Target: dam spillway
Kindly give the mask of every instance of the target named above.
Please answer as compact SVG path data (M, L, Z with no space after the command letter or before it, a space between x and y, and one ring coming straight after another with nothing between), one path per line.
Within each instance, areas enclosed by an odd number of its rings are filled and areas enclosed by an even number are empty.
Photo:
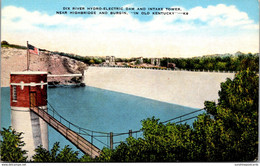
M235 73L208 72L182 71L160 70L141 69L123 68L100 67L89 67L84 74L84 81L87 86L124 93L147 98L164 102L176 104L194 108L204 108L204 101L218 101L218 91L220 90L220 86L221 82L225 82L227 78L234 79Z

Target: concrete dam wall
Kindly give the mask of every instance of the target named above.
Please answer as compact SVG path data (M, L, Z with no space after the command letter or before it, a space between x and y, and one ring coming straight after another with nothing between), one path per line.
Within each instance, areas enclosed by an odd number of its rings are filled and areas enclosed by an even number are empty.
M220 89L220 83L225 81L228 78L234 79L235 73L202 72L181 71L159 70L142 69L120 68L98 67L89 67L85 72L84 82L88 86L124 93L156 100L190 107L197 108L204 108L204 101L217 101L218 97L218 92Z

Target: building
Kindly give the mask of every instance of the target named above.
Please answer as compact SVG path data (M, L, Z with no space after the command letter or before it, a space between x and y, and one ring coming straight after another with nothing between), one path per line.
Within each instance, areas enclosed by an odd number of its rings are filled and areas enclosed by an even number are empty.
M104 64L102 65L107 66L115 66L115 56L106 56L106 59Z
M175 63L167 63L167 68L175 69L176 66Z
M160 58L151 58L151 64L156 66L160 66Z
M143 62L143 57L139 57L135 60L138 61L140 62L141 65Z

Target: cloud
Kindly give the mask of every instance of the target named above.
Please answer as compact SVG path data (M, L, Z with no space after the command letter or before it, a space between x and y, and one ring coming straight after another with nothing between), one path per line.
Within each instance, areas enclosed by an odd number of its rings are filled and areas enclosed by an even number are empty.
M30 12L22 8L17 7L13 6L8 6L3 9L3 23L11 29L15 29L19 26L19 30L38 29L42 26L46 28L51 26L56 27L70 28L72 27L77 29L81 28L95 31L102 30L110 31L111 30L134 31L138 32L149 31L169 31L173 30L178 31L184 31L200 27L207 26L211 28L214 27L235 27L240 26L243 28L256 28L255 24L253 20L249 19L248 15L244 12L239 11L235 6L227 6L223 4L220 4L216 6L208 6L207 8L197 7L187 10L185 8L181 8L190 14L188 15L180 15L176 14L172 16L168 16L160 15L153 16L152 20L148 22L142 22L137 18L129 14L129 15L102 16L100 15L86 18L80 17L72 17L64 15L52 15L42 14L38 11ZM128 4L123 7L135 7L134 4ZM204 23L203 25L197 24L200 22ZM160 12L169 12L164 9L164 10Z
M130 14L126 15L105 16L97 15L89 17L72 17L68 15L50 15L34 11L28 11L23 8L12 6L7 6L2 9L2 40L10 40L18 44L23 43L27 40L32 41L43 48L77 53L81 55L99 55L134 56L148 56L152 57L159 56L191 56L215 53L221 53L241 51L249 52L258 51L258 32L259 26L252 20L248 17L247 13L239 11L235 6L227 6L223 4L213 6L209 6L205 8L197 7L190 9L181 8L189 13L188 15L181 15L165 16L159 15L153 16L150 21L142 21L137 17ZM134 4L128 4L123 7L135 7ZM227 48L229 42L233 43ZM165 10L160 12L166 12Z
M227 6L223 4L219 4L215 6L209 6L205 8L199 6L188 10L182 7L183 11L188 11L188 15L177 15L173 17L155 16L153 21L155 22L166 23L171 23L176 25L175 23L179 20L181 20L181 24L186 24L189 28L183 29L185 30L189 30L189 29L205 27L206 26L211 28L226 27L230 28L231 27L236 27L241 26L241 28L248 29L256 29L256 23L248 17L247 13L239 11L235 6L231 5L232 6ZM161 12L167 12L165 9ZM204 23L202 25L198 24L200 23Z
M253 20L250 20L247 14L247 13L239 11L235 6L227 6L223 4L220 4L216 6L209 6L206 8L197 7L190 10L190 16L184 19L190 20L194 20L198 19L205 22L208 22L208 25L212 26L233 27L243 25L249 25L253 23Z

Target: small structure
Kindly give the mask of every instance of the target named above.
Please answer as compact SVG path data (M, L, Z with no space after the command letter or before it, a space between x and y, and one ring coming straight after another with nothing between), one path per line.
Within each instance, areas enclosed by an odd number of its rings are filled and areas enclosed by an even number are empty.
M114 66L115 64L115 56L106 56L106 59L104 64L102 65L109 66Z
M151 64L156 66L160 66L160 58L151 58Z
M110 56L106 56L106 58L105 62L108 63L110 62Z
M175 69L176 66L175 63L167 63L167 68Z
M110 58L110 62L114 62L115 64L115 56L111 56Z
M48 149L48 132L47 123L41 119L38 115L31 111L30 110L31 107L37 107L47 112L47 72L33 71L25 71L21 72L11 72L10 79L10 94L11 116L11 124L14 129L18 132L23 132L23 140L26 144L25 143L24 149L28 151L28 159L30 160L33 155L34 155L34 151L39 145L43 145L43 148Z
M143 57L139 57L135 60L138 61L140 62L141 65L143 62Z
M243 53L239 51L237 51L234 55L236 56L243 55Z

